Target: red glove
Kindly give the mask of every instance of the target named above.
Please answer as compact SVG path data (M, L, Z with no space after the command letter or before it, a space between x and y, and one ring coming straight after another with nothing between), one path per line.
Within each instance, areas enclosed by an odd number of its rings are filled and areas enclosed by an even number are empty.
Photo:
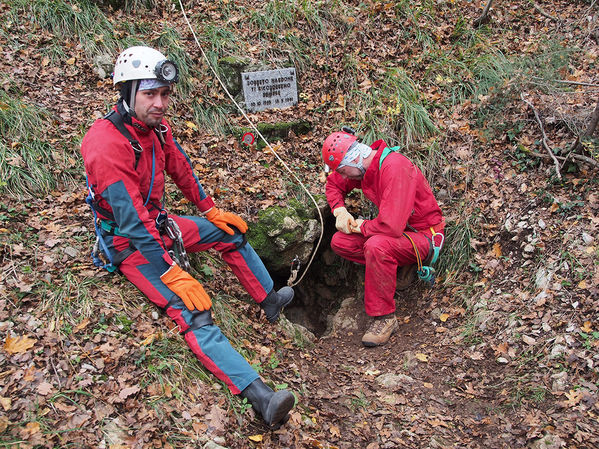
M190 275L174 263L166 272L160 276L161 280L176 294L182 299L186 307L191 311L195 309L202 311L210 309L212 304L210 298L201 284Z
M237 215L233 213L227 212L222 212L219 208L213 207L207 211L205 215L207 219L220 229L230 235L234 235L234 230L228 226L229 224L235 226L241 233L245 233L247 231L248 227L246 223L242 218Z

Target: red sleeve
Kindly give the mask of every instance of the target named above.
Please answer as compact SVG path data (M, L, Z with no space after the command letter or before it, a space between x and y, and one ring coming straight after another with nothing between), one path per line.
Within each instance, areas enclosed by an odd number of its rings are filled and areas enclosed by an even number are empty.
M342 177L339 173L335 171L330 174L327 179L325 190L327 201L332 211L339 207L344 207L345 205L344 198L345 200L346 195L354 189L360 189L360 181L347 180Z
M192 202L201 212L205 212L214 206L214 202L210 196L206 194L199 180L194 173L192 164L190 159L180 145L174 141L170 127L168 128L165 139L166 142L164 146L165 156L165 164L166 171L188 200Z

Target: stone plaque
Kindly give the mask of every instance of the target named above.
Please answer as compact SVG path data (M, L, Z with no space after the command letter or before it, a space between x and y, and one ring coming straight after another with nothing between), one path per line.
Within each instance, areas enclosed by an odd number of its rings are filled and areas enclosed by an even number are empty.
M275 108L284 108L296 105L298 101L296 75L295 68L283 68L274 70L242 73L242 83L247 111L254 112Z

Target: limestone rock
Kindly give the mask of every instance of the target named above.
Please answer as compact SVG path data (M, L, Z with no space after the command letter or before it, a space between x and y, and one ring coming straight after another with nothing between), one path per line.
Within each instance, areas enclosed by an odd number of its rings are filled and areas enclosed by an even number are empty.
M288 207L273 206L259 212L257 222L252 224L247 234L248 241L260 256L269 271L288 275L293 260L297 257L303 267L308 262L315 244L320 234L320 222L316 218L317 212L313 204L302 204L296 200L290 200ZM319 208L324 211L326 207L326 200L319 198Z

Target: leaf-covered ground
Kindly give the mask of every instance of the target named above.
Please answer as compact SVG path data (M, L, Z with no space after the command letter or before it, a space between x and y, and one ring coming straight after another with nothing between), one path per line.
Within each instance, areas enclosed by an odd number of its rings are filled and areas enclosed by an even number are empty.
M393 101L367 111L355 91L371 96L379 88L385 67L398 65L411 75L440 133L412 144L411 156L423 161L449 223L447 257L462 264L446 266L433 290L415 285L397 295L399 331L384 348L363 348L359 340L368 323L363 313L359 288L348 288L333 331L309 344L261 318L233 277L214 255L197 258L203 282L215 298L215 317L228 337L274 386L291 388L298 400L289 422L278 431L267 431L245 405L231 395L193 360L174 326L123 279L97 270L90 261L92 218L85 201L85 182L78 159L78 144L86 128L116 100L110 81L99 78L89 57L89 42L68 37L55 49L59 29L47 30L18 2L0 3L2 67L0 112L10 109L9 98L19 96L49 114L37 137L48 143L46 169L63 180L45 196L3 194L0 203L0 329L4 343L0 352L0 443L1 447L188 448L217 443L228 448L496 448L599 448L598 364L599 360L598 256L599 196L597 192L596 143L586 146L591 163L560 159L560 178L541 141L544 130L551 148L568 149L587 122L598 98L598 7L596 1L497 1L479 43L469 30L483 9L480 1L403 2L404 11L387 2L332 2L325 22L311 21L309 14L291 16L285 29L269 27L264 14L286 18L273 2L190 2L185 6L194 26L206 36L211 29L236 32L243 54L257 61L280 58L276 43L294 42L306 52L298 70L301 102L294 108L251 115L255 121L309 120L315 125L310 134L286 138L276 150L313 193L323 193L319 147L326 134L346 123L377 123L376 114L396 114ZM254 221L258 210L296 196L310 203L272 153L244 147L237 139L201 128L189 109L193 97L201 98L206 108L226 98L207 67L179 10L168 2L141 13L105 10L117 39L132 31L156 44L174 28L182 35L178 44L200 68L191 96L177 99L172 110L174 132L194 160L200 180L221 206ZM469 76L473 94L485 66L501 63L501 57L534 61L531 71L519 71L475 96L459 95ZM2 135L2 156L11 166L27 171L29 162L11 152L29 144L20 136ZM491 48L495 50L480 72L462 67ZM187 210L186 202L176 201L172 210ZM227 120L243 125L243 118L234 113ZM543 130L535 118L533 107L543 118ZM206 47L218 43L206 37L200 40ZM74 2L70 7L75 16L82 10Z

